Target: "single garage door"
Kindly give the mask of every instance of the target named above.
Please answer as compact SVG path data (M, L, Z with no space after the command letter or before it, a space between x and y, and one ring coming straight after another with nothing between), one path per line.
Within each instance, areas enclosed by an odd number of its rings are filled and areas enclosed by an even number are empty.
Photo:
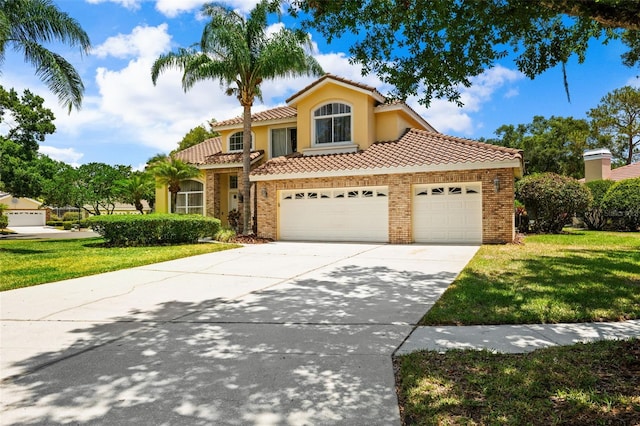
M352 241L388 242L388 187L357 187L355 188L288 190L279 191L279 238L283 240Z
M481 182L473 183L440 184L430 185L417 185L413 187L413 230L415 242L430 243L482 243L482 203Z
M8 227L31 226L44 226L46 223L46 212L43 210L9 210L4 212L8 217Z

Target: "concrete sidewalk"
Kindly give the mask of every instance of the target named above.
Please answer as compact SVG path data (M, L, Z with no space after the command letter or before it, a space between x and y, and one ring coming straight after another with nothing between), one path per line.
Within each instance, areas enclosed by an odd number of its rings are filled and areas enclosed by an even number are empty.
M524 353L551 346L568 345L604 340L640 338L640 319L621 322L524 325L441 326L421 326L416 328L397 351L395 355L402 355L421 350L428 350L442 352L453 349L472 349L476 350L485 349L500 353Z

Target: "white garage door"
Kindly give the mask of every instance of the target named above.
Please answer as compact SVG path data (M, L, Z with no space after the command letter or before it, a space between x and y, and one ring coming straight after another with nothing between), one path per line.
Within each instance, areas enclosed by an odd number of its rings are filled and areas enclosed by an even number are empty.
M283 240L349 241L388 242L388 187L358 187L356 188L324 189L315 189L279 191L279 238Z
M413 229L415 242L432 243L482 243L482 202L481 183L472 183L441 184L429 185L417 185L413 187Z
M46 223L46 212L43 210L12 210L8 211L5 211L5 213L8 217L8 227L31 226L44 226Z

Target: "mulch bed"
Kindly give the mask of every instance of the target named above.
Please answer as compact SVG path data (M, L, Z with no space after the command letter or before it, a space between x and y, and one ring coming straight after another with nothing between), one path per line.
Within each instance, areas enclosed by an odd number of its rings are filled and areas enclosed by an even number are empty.
M271 242L274 240L269 238L264 238L258 237L254 235L236 235L230 242L241 244L261 244Z

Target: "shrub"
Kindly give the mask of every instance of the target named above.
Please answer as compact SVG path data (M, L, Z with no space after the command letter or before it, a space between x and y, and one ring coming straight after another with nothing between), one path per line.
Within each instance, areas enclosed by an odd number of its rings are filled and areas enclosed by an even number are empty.
M4 229L8 227L8 218L6 215L2 214L0 214L0 229Z
M220 227L220 220L213 218L209 218L197 215L153 214L149 215L103 215L91 217L89 223L93 230L103 236L109 245L122 246L159 245L169 244L192 243L203 237L214 237Z
M585 183L592 196L592 202L590 206L580 213L580 215L588 228L592 230L602 230L608 220L602 207L602 200L606 192L614 183L614 181L608 180L596 180Z
M236 232L233 229L229 228L223 228L218 231L215 235L214 239L217 241L224 242L229 242L236 236Z
M635 232L640 226L640 178L632 178L619 181L613 184L604 195L602 199L601 205L607 216L611 218L614 224L621 229L627 229Z
M545 173L527 176L517 183L516 197L525 204L529 217L533 222L531 227L534 232L553 233L560 233L564 225L570 222L572 217L576 212L585 210L591 202L591 195L588 189L575 179L551 173Z
M71 230L73 226L73 222L69 221L65 221L67 222L63 222L63 229L66 230Z
M72 221L77 221L81 219L80 213L78 212L65 212L63 215L62 220L66 222L67 221L71 222Z

